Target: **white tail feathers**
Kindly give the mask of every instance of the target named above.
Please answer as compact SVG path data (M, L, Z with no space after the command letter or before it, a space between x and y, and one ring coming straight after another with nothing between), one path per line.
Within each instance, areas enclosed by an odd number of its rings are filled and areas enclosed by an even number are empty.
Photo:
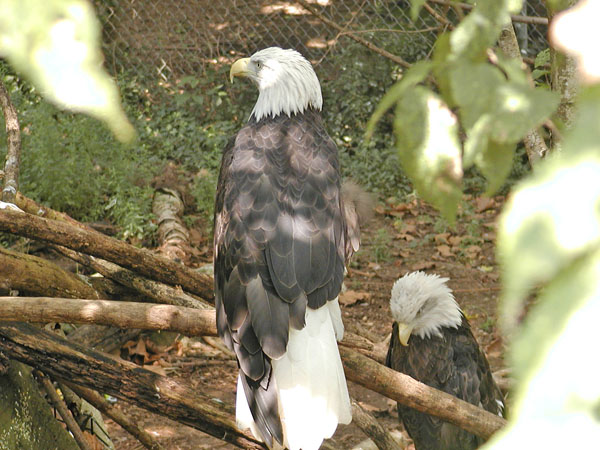
M337 300L328 302L327 306L314 310L307 308L306 325L302 330L291 329L287 352L278 360L273 360L273 372L278 388L280 415L282 419L286 447L292 450L318 450L324 438L330 438L336 430L338 423L347 424L351 422L351 406L345 378L336 340L342 338L343 328L339 306ZM257 435L241 384L238 379L236 410L238 427L251 429Z

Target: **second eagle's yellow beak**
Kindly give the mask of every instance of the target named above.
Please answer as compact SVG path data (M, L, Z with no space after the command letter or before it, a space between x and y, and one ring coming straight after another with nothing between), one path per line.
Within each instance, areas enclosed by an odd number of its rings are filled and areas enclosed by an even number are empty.
M248 76L249 71L248 70L248 65L250 61L250 58L243 58L234 62L230 70L230 82L233 82L234 76Z
M398 322L398 327L399 337L400 343L404 346L408 346L408 342L412 332L413 328L412 326L407 324Z

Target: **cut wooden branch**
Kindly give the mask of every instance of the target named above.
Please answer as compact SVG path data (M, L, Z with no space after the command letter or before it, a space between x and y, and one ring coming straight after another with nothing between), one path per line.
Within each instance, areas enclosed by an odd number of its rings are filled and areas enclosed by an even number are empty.
M192 297L184 292L179 288L170 286L138 275L131 271L123 268L116 264L71 250L61 246L54 246L54 249L63 255L83 265L91 268L105 277L130 288L151 299L158 303L201 309L212 309L212 305L204 300Z
M0 290L17 290L22 293L52 297L84 298L93 299L101 298L99 293L93 288L76 275L62 269L55 264L45 259L0 248Z
M0 350L10 358L38 368L54 378L70 383L85 386L127 401L155 413L161 414L174 420L192 427L242 448L266 450L265 446L250 435L237 429L232 409L203 395L189 385L144 369L132 363L74 344L55 335L26 324L6 322L0 322Z
M128 418L117 408L111 405L100 395L96 392L90 389L75 385L70 383L69 386L74 392L116 423L128 432L146 448L150 450L163 450L163 448L153 437L137 424Z
M141 274L149 278L172 285L180 285L183 289L208 300L213 298L213 284L212 277L200 273L155 254L145 249L136 248L122 241L105 236L97 232L88 231L69 224L58 221L50 220L21 212L3 209L0 213L0 230L22 236L64 246L68 248L118 263L122 266Z
M52 406L56 409L63 420L67 428L77 443L81 450L92 450L92 449L78 424L74 419L63 400L59 396L53 384L48 377L39 371L35 374L40 381L49 399Z
M10 97L1 79L0 80L0 104L4 116L7 139L7 149L6 160L4 168L4 180L2 192L0 200L7 203L14 203L18 188L19 167L20 163L21 143L20 130L17 113L10 99Z
M396 442L379 422L370 414L366 411L354 400L352 400L352 422L358 426L365 434L373 440L379 450L402 450L402 447Z
M311 4L304 0L296 0L297 3L325 24L330 27L345 35L374 52L406 68L412 67L410 66L412 65L399 56L391 53L375 45L371 42L355 34L352 34L349 30L345 30L344 27L329 19L322 14Z
M165 305L119 301L99 300L92 300L38 297L0 297L0 320L40 323L54 322L77 323L109 325L125 329L168 330L182 333L189 336L216 335L216 318L214 310L202 310Z
M340 346L340 351L347 379L353 381L385 396L421 412L436 416L483 438L487 439L507 423L504 419L489 412L446 393L430 387L402 373L397 372L382 365L355 351Z
M512 23L507 23L502 30L497 43L506 56L521 61L521 64L528 75L530 84L533 86L534 82L527 67L523 62L519 45ZM538 129L531 129L526 135L523 140L525 145L526 151L532 169L538 161L543 158L548 152L548 148L543 137Z

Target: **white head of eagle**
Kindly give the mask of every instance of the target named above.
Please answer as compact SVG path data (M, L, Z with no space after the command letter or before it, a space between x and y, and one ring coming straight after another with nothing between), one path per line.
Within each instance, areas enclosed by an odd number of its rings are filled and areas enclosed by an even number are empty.
M232 66L230 72L231 82L235 76L242 76L250 78L256 85L259 91L259 96L252 112L254 118L257 122L266 117L274 117L282 113L290 116L297 113L301 113L310 108L320 111L323 103L321 90L318 78L310 62L295 50L270 47L257 52L250 57L237 60Z
M451 291L445 283L449 279L419 271L410 273L396 281L391 292L390 306L393 318L399 325L400 342L407 346L411 333L425 339L431 336L442 337L441 329L445 327L456 328L461 324L462 316L460 309Z

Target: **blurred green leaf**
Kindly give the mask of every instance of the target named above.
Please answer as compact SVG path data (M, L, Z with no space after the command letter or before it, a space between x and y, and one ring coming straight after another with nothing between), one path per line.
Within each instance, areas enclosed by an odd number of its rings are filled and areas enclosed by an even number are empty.
M504 290L502 312L503 319L509 327L516 318L522 302L532 288L551 279L576 259L600 245L600 141L586 153L569 152L567 139L563 152L540 163L535 173L514 191L503 212L498 239L498 252L504 275Z
M595 346L590 341L595 334L600 316L600 252L597 248L588 254L572 262L545 287L536 304L532 307L511 346L510 357L515 377L519 382L514 393L509 426L493 437L484 448L489 449L512 449L533 446L544 448L572 448L575 439L579 448L593 448L600 439L600 384L598 380L598 359L595 355Z
M386 111L392 107L408 89L423 81L428 76L432 66L431 61L419 61L406 71L401 80L389 89L379 103L368 122L366 129L366 138L369 139L372 135L376 125Z
M458 137L458 124L455 116L434 93L423 87L414 87L401 98L396 107L395 134L401 163L419 194L427 201L433 204L452 225L454 223L457 206L461 196L462 169L461 160L461 149Z
M411 0L411 18L414 22L418 16L420 11L424 4L425 4L426 0Z
M16 69L30 79L39 89L45 97L59 105L68 109L89 114L105 122L121 141L130 141L136 134L122 109L117 88L114 82L102 68L103 58L100 51L100 27L90 3L84 0L0 0L0 55L5 56Z

